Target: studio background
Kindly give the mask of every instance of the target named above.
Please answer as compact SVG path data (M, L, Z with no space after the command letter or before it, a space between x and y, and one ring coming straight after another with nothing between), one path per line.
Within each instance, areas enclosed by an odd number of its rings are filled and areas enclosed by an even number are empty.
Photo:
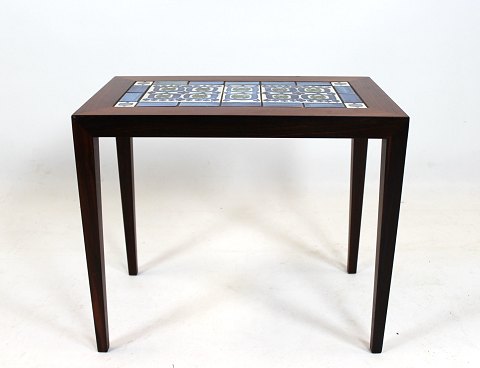
M389 363L390 368L425 364L475 366L477 361L480 297L478 290L480 251L480 220L479 75L480 4L474 1L229 1L146 1L138 3L123 1L2 1L0 8L1 111L0 232L0 365L4 367L69 366L241 367L337 366L354 362L359 367ZM383 354L368 353L378 198L380 141L369 141L365 198L358 275L345 274L348 215L350 140L315 139L134 139L138 240L140 276L127 276L114 139L100 140L107 282L112 350L107 354L96 354L77 192L70 115L114 75L337 75L370 76L411 118L396 257Z

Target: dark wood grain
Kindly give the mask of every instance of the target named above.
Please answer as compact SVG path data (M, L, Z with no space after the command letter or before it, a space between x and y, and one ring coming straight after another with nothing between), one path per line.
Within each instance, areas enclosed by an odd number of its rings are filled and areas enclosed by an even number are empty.
M117 137L116 140L121 195L123 216L128 266L129 274L132 275L137 275L138 271L136 236L135 211L134 186L134 169L133 158L132 137Z
M408 132L408 126L401 132L382 140L381 170L377 240L377 244L374 289L374 294L370 348L373 353L378 353L382 351L386 319L393 265L400 206Z
M363 201L365 177L366 163L368 143L368 139L362 138L353 138L351 144L351 173L350 196L349 234L348 251L347 272L351 274L356 273L358 256L361 222Z
M108 326L105 275L101 201L99 162L99 153L98 138L92 136L82 127L76 123L74 116L72 122L78 184L87 264L96 338L98 352L105 352L109 349Z
M312 117L294 116L290 117L278 116L192 116L87 116L82 115L77 118L85 128L93 135L103 137L131 136L136 137L182 137L235 138L372 138L382 138L402 129L407 118L396 117L392 118L384 117L375 118L357 117Z
M104 269L98 157L98 137L117 137L117 145L129 273L137 274L132 142L132 137L198 137L221 138L346 138L353 139L352 151L350 223L349 238L348 273L356 272L363 197L367 145L368 139L382 139L382 165L376 266L371 339L371 351L378 354L382 349L396 238L409 121L409 117L368 77L231 76L130 76L114 78L72 115L78 179L89 277L98 349L105 352L108 348L108 335ZM326 108L228 107L146 107L118 108L112 107L136 80L176 80L261 81L347 81L367 105L368 109Z

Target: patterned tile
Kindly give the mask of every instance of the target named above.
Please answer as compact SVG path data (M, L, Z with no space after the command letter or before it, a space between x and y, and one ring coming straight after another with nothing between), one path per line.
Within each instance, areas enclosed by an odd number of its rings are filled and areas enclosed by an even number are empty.
M274 82L276 81L271 81L269 82L262 82L262 84L275 85L280 85L284 86L288 85L291 86L295 86L296 84L296 82L288 82L283 81Z
M153 106L157 107L192 106L243 106L329 108L368 108L348 82L340 82L306 81L302 82L282 81L263 82L257 81L241 81L138 81L133 84L115 105L115 107L144 107Z
M348 108L367 108L367 106L363 103L345 103L345 106Z
M193 84L175 83L154 83L140 100L139 102L139 106L174 106L178 103L182 106L219 106L224 86L218 82L214 83L197 83Z
M225 83L222 81L190 81L189 84L192 85L222 85Z
M156 107L173 107L178 105L178 103L176 102L141 102L136 105L139 107L149 107L147 106Z
M255 85L257 85L261 83L258 81L228 81L224 83L226 85L224 86L233 85L237 85L239 84L246 85L250 84Z
M304 85L311 86L329 86L332 84L329 82L321 82L316 81L318 82L296 82L296 84L300 86Z
M298 85L276 84L272 84L266 82L262 84L262 97L264 106L273 106L277 104L281 106L286 103L289 104L300 104L299 108L303 106L302 104L321 104L330 105L342 103L333 86L304 84L297 86Z
M348 82L331 82L332 86L350 86Z
M117 102L115 106L113 107L135 107L137 104L137 102Z
M188 84L188 81L154 81L153 84L157 84L166 85L164 84L171 85L184 85Z
M215 101L212 99L199 99L191 98L186 101L183 101L179 102L179 106L190 106L207 107L211 107L220 106L220 100Z
M225 87L221 104L223 106L261 106L260 86L260 82L225 82Z
M180 106L219 106L221 101L221 97L223 92L224 85L217 82L202 82L194 83L190 82L185 88L184 94L179 97Z

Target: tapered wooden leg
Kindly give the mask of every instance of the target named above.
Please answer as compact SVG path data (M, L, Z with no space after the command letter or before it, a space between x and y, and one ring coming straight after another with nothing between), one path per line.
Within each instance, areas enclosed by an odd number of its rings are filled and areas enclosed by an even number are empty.
M91 298L98 352L107 352L109 348L108 325L105 278L101 201L100 186L99 155L98 138L91 135L77 123L73 120L73 132L78 183L83 229Z
M347 272L351 274L357 272L357 265L359 245L362 211L365 177L366 163L368 142L368 138L353 138L351 146L351 171L350 194L350 213L349 232L348 253Z
M137 275L138 269L136 241L135 207L134 194L133 151L132 146L132 137L116 137L118 163L122 205L127 255L129 275Z
M406 149L407 142L408 128L382 141L381 173L377 240L377 244L372 322L370 346L372 353L380 353L382 350L391 280L399 215L403 178Z

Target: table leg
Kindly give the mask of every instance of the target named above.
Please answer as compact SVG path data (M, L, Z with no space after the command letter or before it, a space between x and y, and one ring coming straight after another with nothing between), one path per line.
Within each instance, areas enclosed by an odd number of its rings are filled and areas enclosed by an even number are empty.
M124 225L129 275L137 275L138 271L136 240L135 209L134 190L133 156L132 141L132 137L117 137L116 139L119 174Z
M77 123L73 122L73 133L77 174L82 220L90 290L98 352L106 352L109 348L107 307L106 296L102 222L99 161L99 154L98 137L93 137Z
M364 188L366 163L368 142L368 138L353 138L351 145L351 171L350 194L350 213L349 232L348 253L347 272L351 274L356 273L358 256L361 223Z
M391 137L382 140L382 146L380 189L376 258L371 337L370 346L372 353L380 353L382 350L391 280L400 207L406 149L408 132L408 128L405 129Z

